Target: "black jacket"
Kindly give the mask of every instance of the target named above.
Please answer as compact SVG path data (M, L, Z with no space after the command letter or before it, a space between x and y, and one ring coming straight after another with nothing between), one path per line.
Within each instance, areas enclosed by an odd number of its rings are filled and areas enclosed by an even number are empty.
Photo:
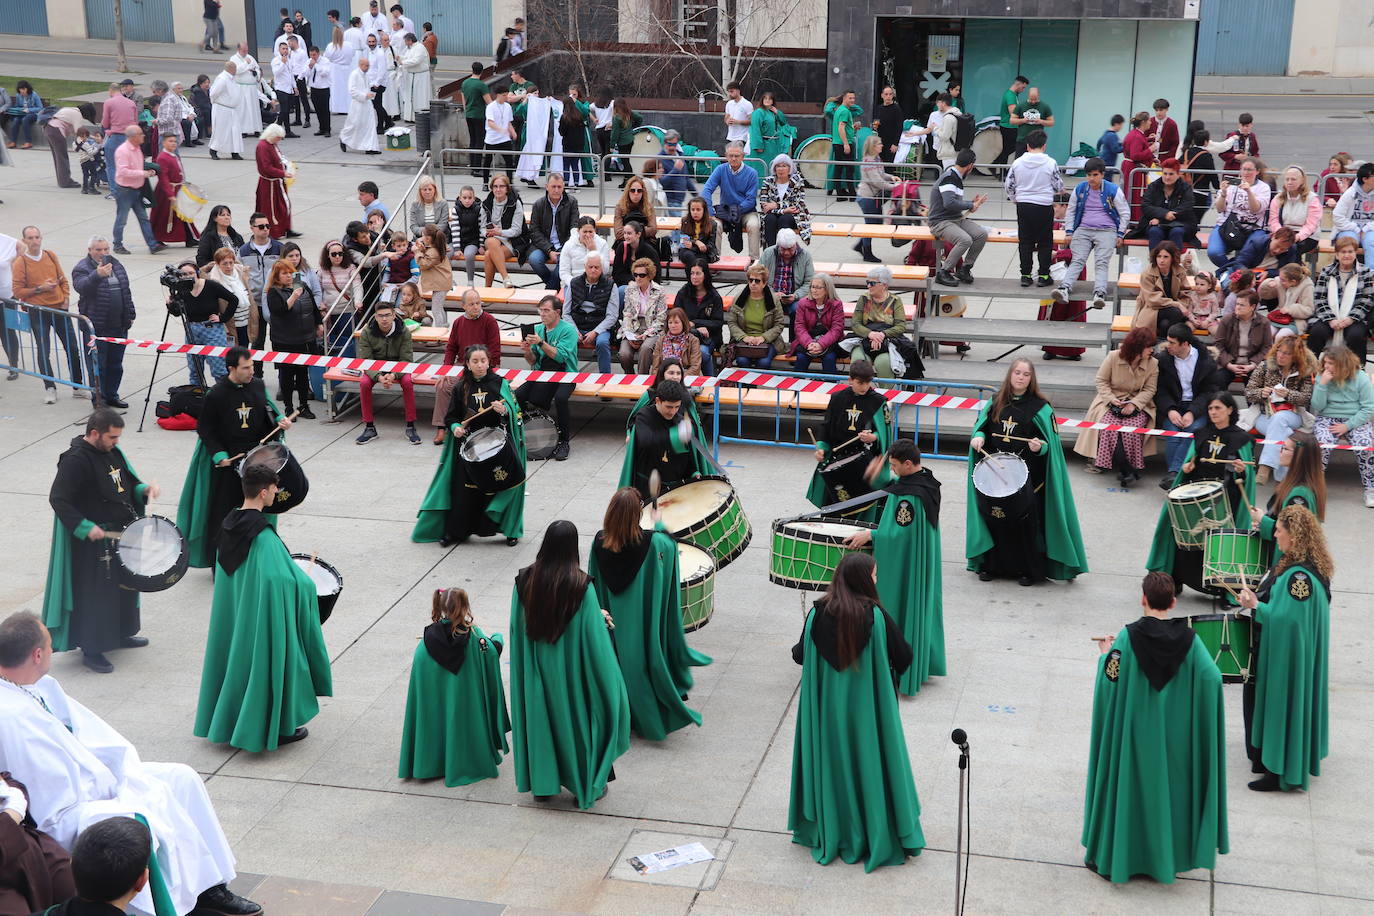
M611 268L611 278L617 286L625 286L631 282L631 270L634 261L640 258L646 258L655 264L656 269L659 263L659 250L647 238L641 237L638 247L627 253L627 245L624 241L616 242L611 246L613 256Z
M215 252L221 247L221 240L215 227L212 225L201 232L195 260L198 269L211 262ZM244 238L231 226L229 230L229 236L232 242L231 249L237 254L244 244Z
M311 346L317 338L316 328L324 322L319 308L309 287L302 287L302 294L293 305L289 303L290 290L279 287L273 287L267 291L267 301L270 319L271 340L274 348L291 352L311 352Z
M1205 418L1206 396L1214 391L1226 387L1221 382L1218 366L1205 348L1193 343L1194 348L1198 351L1198 359L1195 367L1191 401L1184 402L1182 393L1183 389L1173 357L1163 347L1155 354L1159 364L1158 386L1155 398L1158 418L1166 419L1170 410L1176 410L1182 413L1192 412L1194 419Z
M1163 180L1157 179L1149 184L1144 192L1141 204L1142 216L1138 226L1142 236L1152 219L1158 219L1163 228L1185 227L1190 235L1195 231L1197 226L1194 197L1191 185L1181 178L1175 184L1172 193L1166 193ZM1171 221L1166 220L1166 213L1171 211L1175 212L1175 219Z
M461 255L462 249L469 245L481 246L482 224L481 201L475 201L471 207L464 207L456 197L451 205L449 227L450 241L457 255Z
M531 250L540 250L547 254L553 250L551 238L555 215L547 196L543 196L534 203L527 227L527 232ZM580 214L578 204L575 198L565 192L564 197L557 210L557 235L561 246L566 244L575 234L574 226Z
M674 305L685 312L694 327L707 329L713 347L718 348L722 345L725 320L725 312L723 300L720 294L713 287L704 299L698 300L695 291L689 283L684 283L674 299Z

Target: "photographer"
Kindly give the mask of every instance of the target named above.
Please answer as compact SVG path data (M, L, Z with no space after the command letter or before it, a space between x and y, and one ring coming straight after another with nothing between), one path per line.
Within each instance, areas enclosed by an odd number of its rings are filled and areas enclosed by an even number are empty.
M188 343L221 347L229 346L225 321L231 318L238 305L237 296L222 284L198 274L193 260L182 261L176 268L168 268L159 279L168 290L167 307L169 312L182 318ZM204 357L187 354L187 361L191 385L205 387L204 368L207 361L214 382L226 376L225 362L221 357Z

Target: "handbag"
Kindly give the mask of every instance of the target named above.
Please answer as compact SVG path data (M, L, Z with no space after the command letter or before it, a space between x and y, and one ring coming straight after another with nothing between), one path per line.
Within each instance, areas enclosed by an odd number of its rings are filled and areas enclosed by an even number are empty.
M768 356L770 349L769 345L750 345L742 343L732 343L729 348L728 362L733 363L737 358L760 359Z
M1236 424L1239 428L1248 432L1253 430L1261 411L1261 405L1257 404L1250 404L1240 411L1238 415Z
M1255 231L1255 227L1242 224L1235 215L1231 213L1215 230L1223 240L1227 251L1237 251L1242 248L1251 235Z

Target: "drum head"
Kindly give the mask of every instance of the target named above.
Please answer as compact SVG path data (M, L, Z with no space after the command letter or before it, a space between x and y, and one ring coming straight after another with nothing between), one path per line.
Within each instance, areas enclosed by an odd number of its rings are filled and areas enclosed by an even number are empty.
M1029 469L1025 461L1015 455L1007 453L994 453L979 461L973 470L973 482L976 490L984 495L995 498L1007 497L1019 492L1028 481Z
M342 578L335 568L322 560L299 554L292 554L292 560L310 577L316 588L317 596L330 596L339 594L342 588Z
M503 428L496 427L484 427L469 433L464 439L460 450L462 458L471 462L479 462L487 460L500 453L506 442L506 434Z
M135 520L123 532L117 546L118 558L127 571L137 576L153 577L167 573L175 567L183 551L183 537L177 526L168 519L156 516L152 516Z
M524 440L527 460L541 460L549 458L558 443L558 431L555 422L545 413L525 407L522 411Z
M715 570L715 563L707 552L691 544L683 542L677 542L679 561L679 580L684 583L698 581L714 575Z
M1186 483L1172 489L1168 492L1168 499L1175 501L1191 501L1201 498L1212 496L1223 490L1223 484L1219 481L1211 480Z
M278 442L258 446L249 451L239 467L240 477L248 467L257 466L266 466L274 473L279 473L286 464L290 453L286 445Z
M663 130L655 126L642 126L635 129L633 133L632 154L649 156L661 153L663 146Z
M734 489L727 481L720 479L701 479L679 486L662 494L657 501L663 524L670 531L682 531L716 514L733 497ZM647 528L652 528L651 507L646 505L642 513L641 524Z
M823 134L813 136L801 142L796 148L794 158L797 162L797 166L807 184L819 189L824 189L829 167L825 161L832 158L832 140L830 135Z
M789 535L806 539L839 543L861 530L871 530L871 526L847 523L839 521L816 519L804 519L784 522L778 526L778 530Z

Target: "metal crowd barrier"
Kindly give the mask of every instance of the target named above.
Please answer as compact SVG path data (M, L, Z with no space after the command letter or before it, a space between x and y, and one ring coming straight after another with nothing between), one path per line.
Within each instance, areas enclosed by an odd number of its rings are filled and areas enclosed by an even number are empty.
M26 304L12 298L0 300L0 336L4 357L0 369L38 378L48 387L63 386L78 391L96 392L99 387L99 369L96 357L93 325L86 316L63 309Z

